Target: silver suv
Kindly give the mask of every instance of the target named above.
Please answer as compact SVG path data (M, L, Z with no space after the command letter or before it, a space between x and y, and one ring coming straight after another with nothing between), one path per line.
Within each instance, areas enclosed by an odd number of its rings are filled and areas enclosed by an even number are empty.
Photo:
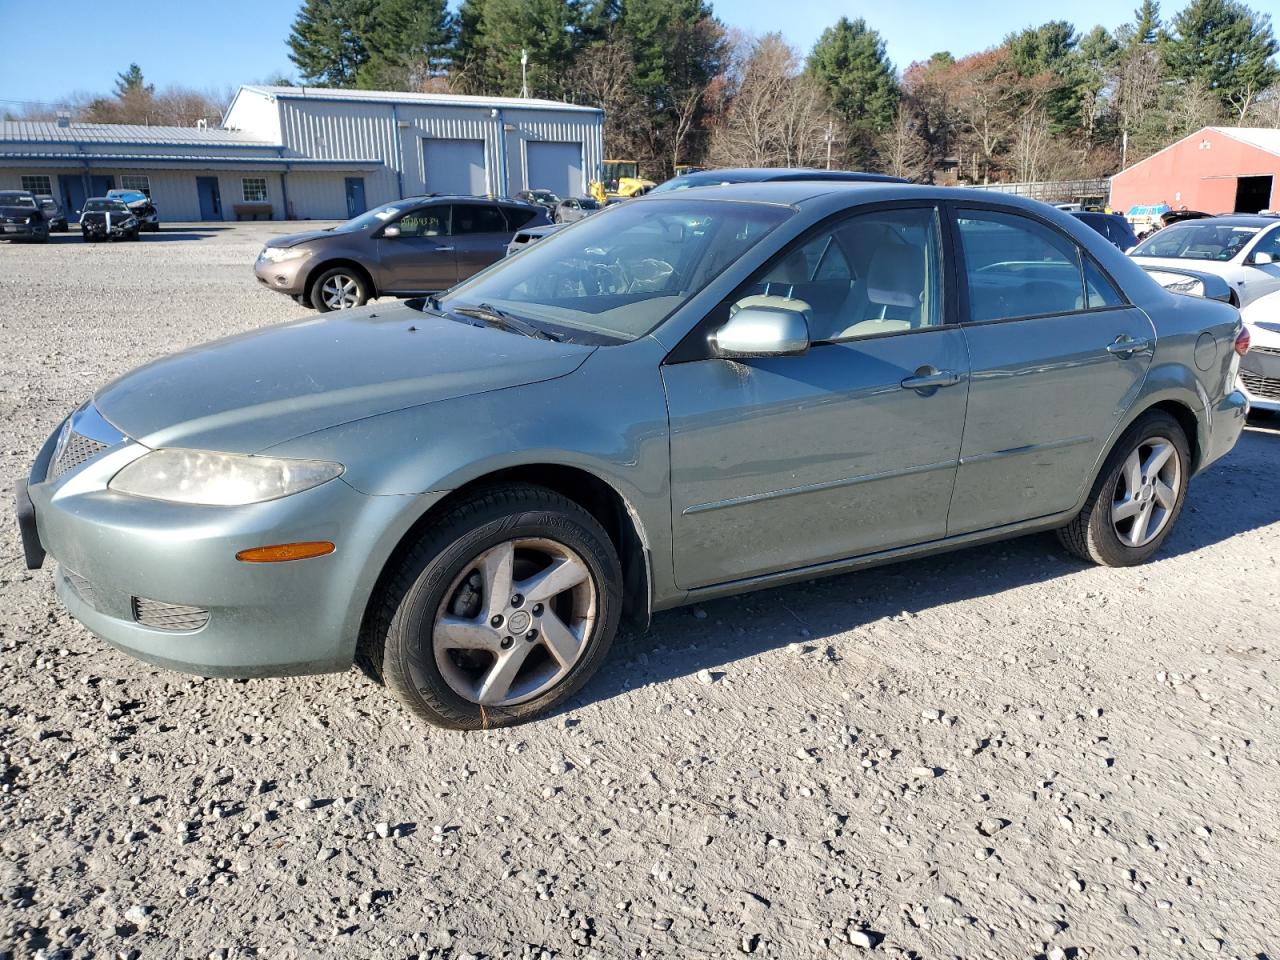
M324 312L360 306L376 296L413 296L443 291L503 257L514 233L523 227L549 223L546 209L535 204L470 197L414 197L382 205L336 227L274 238L265 245L255 263L255 274L261 283Z

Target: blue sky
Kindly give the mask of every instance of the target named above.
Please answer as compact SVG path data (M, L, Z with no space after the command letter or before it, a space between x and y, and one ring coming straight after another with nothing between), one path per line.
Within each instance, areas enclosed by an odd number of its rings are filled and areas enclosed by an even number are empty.
M10 40L0 64L0 101L51 101L76 91L98 92L110 90L116 74L136 58L149 82L161 87L171 84L218 89L293 71L284 40L299 4L286 0L219 0L214 4L193 0L50 0L0 0L0 19ZM1048 2L1044 0L967 0L963 3L922 0L891 0L877 4L852 4L818 0L713 0L715 12L726 24L759 33L778 30L806 51L823 29L841 15L862 16L885 37L890 56L900 68L943 48L960 55L993 45L1010 31L1066 15L1082 30L1101 23L1111 28L1126 20L1138 0L1079 0ZM1280 0L1252 0L1256 10L1276 10ZM1165 2L1167 14L1181 7L1180 2ZM39 40L31 45L16 41L24 35Z

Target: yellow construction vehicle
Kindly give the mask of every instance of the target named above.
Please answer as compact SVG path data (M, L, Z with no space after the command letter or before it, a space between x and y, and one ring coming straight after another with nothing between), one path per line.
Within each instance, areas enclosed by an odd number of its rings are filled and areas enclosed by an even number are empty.
M598 198L601 191L608 197L632 197L641 195L649 191L656 185L653 181L640 176L638 160L605 160L602 165L602 179L592 184L592 194Z

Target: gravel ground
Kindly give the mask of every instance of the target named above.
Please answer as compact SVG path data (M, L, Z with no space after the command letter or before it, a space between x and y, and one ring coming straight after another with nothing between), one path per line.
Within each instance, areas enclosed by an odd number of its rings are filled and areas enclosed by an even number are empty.
M24 571L13 522L0 522L0 954L53 957L722 957L1098 958L1223 956L1267 960L1280 944L1280 743L1276 740L1280 639L1280 420L1255 423L1226 460L1195 482L1179 526L1156 562L1129 571L1083 567L1041 536L659 615L648 633L621 636L608 667L565 709L545 721L499 732L445 733L413 722L360 674L249 682L200 680L149 667L106 648L59 608L48 571ZM137 244L0 246L0 476L19 477L57 420L109 377L172 349L302 314L290 300L259 288L248 268L263 238L283 224L170 228Z

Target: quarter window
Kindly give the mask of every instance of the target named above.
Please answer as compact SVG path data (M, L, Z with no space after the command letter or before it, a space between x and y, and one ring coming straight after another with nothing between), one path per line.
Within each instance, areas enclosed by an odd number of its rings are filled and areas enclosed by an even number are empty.
M21 181L22 189L37 195L52 195L51 182L50 176L46 175L21 175Z
M267 188L266 178L242 178L242 194L244 202L264 202L268 201Z
M1079 249L1074 243L1056 231L1031 219L1013 214L970 210L959 213L958 221L968 283L970 321L977 322L1074 312L1087 308Z
M132 190L136 190L143 193L149 198L151 197L151 190L148 175L121 175L121 189Z
M741 289L730 311L748 306L765 306L803 312L814 342L835 342L907 331L942 324L941 246L937 211L933 208L907 208L854 215L792 247Z
M1124 305L1125 301L1116 288L1091 259L1085 257L1084 262L1084 274L1088 309L1097 309Z

